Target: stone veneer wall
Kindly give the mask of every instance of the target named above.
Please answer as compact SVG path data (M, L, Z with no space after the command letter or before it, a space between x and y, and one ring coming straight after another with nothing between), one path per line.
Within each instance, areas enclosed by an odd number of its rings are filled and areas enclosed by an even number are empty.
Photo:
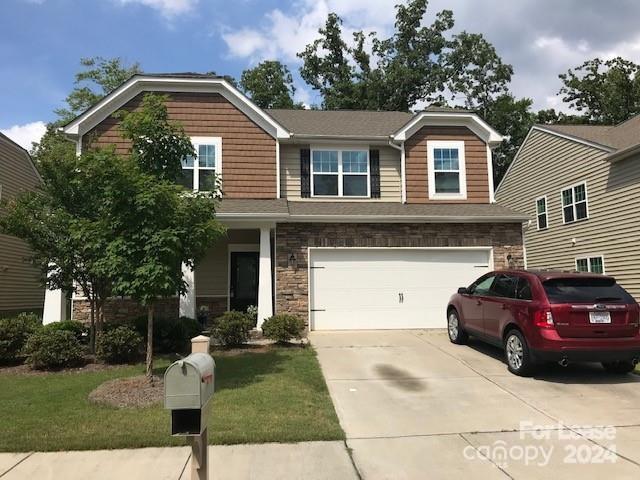
M493 246L494 269L513 268L523 268L524 261L521 223L471 224L386 224L353 224L297 223L283 223L276 226L276 313L290 313L303 317L308 324L308 247L442 247ZM291 263L290 258L293 253L295 261Z
M104 309L105 321L110 322L123 322L130 319L146 315L146 310L139 304L131 299L121 298L112 298L107 301ZM227 297L198 297L196 301L198 313L202 307L206 307L208 317L213 318L221 314L227 310ZM179 313L179 308L178 297L160 300L156 303L155 310L155 316L164 318L177 317ZM88 301L80 299L78 300L73 300L72 309L72 319L78 321L85 323L90 323L90 306Z

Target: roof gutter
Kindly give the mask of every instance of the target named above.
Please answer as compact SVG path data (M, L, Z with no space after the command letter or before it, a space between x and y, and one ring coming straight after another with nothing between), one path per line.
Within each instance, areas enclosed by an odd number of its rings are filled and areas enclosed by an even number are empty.
M640 144L636 144L621 150L612 153L606 156L604 159L612 163L617 162L632 156L636 154L640 153Z

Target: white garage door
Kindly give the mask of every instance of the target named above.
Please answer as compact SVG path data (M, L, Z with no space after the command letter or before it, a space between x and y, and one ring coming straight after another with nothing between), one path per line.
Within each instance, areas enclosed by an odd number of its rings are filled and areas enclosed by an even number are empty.
M478 277L490 270L490 249L311 249L310 254L310 290L311 328L315 330L445 328L445 311L448 299L459 287L468 285Z

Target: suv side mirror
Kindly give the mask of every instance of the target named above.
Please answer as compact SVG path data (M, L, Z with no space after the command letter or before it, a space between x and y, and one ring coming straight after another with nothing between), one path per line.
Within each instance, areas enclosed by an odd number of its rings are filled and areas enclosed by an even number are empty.
M469 294L469 291L467 287L459 287L457 293L460 294Z

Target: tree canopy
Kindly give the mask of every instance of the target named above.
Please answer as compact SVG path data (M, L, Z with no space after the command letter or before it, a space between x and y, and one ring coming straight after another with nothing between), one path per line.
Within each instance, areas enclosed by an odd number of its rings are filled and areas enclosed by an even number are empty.
M241 76L240 85L243 91L250 96L254 103L262 108L279 108L283 109L300 108L304 107L300 104L294 102L295 89L292 74L287 66L278 61L268 60L257 65L256 67L245 70Z

